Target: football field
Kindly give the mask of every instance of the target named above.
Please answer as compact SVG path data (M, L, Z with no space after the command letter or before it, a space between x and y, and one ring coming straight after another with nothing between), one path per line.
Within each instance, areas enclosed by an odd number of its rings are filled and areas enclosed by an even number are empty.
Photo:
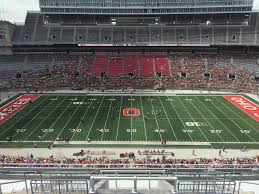
M227 99L222 95L189 95L157 96L117 95L111 96L76 94L41 94L34 100L0 124L0 141L6 141L9 137L13 141L52 141L58 139L66 139L72 142L84 142L88 140L110 144L115 144L122 141L142 143L140 142L159 142L165 139L168 143L172 142L187 143L199 142L216 143L255 143L259 142L259 122L240 108Z

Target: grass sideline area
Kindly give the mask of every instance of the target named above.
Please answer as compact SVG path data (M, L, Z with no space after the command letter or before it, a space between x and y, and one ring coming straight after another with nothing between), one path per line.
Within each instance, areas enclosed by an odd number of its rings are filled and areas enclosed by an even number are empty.
M39 142L38 147L47 147L47 141L54 141L57 139L66 139L73 142L80 142L75 144L56 144L57 147L143 147L151 146L154 147L161 147L159 141L166 140L169 144L165 147L176 148L221 148L224 146L234 149L239 149L246 144L248 149L259 149L259 123L246 113L226 99L223 94L179 94L171 96L159 96L117 95L109 96L78 94L40 94L39 98L30 104L6 121L0 125L0 147L32 147L32 142ZM9 137L14 141L23 141L23 143L4 142ZM88 140L92 141L105 142L102 144L91 144L87 143ZM246 98L258 105L258 102L248 96L242 95ZM19 96L18 95L1 104L1 107ZM158 142L157 144L151 145L145 145L145 142ZM208 145L200 145L194 142L208 142ZM170 142L182 142L178 145L171 145ZM118 142L126 142L121 144Z

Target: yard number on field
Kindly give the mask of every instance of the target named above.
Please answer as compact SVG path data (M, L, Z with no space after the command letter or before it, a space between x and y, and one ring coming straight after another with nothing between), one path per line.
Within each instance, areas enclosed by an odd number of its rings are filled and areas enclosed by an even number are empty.
M167 130L163 129L155 129L154 131L158 133L163 133Z
M240 130L241 133L248 134L250 133L250 130Z
M115 101L117 99L111 98L107 99L110 101Z
M40 130L44 133L51 133L55 130L53 129L42 129Z
M23 128L21 129L15 129L16 133L23 133L27 130Z
M75 133L80 133L81 131L81 129L69 129L70 132Z
M107 133L111 130L107 129L95 129L98 131L103 133Z
M222 132L224 130L210 130L210 132L214 134L218 134Z
M127 129L125 130L129 133L133 132L131 133L136 133L138 131L135 129Z
M193 133L195 131L193 130L187 129L183 129L182 132L185 133Z
M203 122L186 122L186 125L190 127L196 127L194 126L198 127L203 126L207 126L207 124Z

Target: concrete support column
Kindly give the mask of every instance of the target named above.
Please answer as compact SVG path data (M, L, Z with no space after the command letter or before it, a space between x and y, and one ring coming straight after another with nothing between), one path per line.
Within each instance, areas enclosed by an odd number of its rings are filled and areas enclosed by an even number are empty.
M138 193L137 188L137 178L135 175L133 182L134 180L134 185L132 190L132 194L137 194Z
M94 178L95 177L91 176L90 181L90 189L89 193L91 194L95 194L96 193L94 185Z

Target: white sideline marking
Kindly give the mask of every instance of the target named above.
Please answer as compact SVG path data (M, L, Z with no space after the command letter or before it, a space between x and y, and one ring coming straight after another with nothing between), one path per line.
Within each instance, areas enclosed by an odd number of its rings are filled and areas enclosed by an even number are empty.
M92 142L84 141L70 141L68 145L88 144L91 145L104 145L104 148L107 144L107 142L109 142L109 144L124 144L129 145L129 142L133 145L142 145L144 144L148 146L157 145L161 145L161 142L157 141L147 141L138 140L131 142L129 141L90 141ZM223 144L236 144L240 145L253 144L258 144L259 142L212 142L199 142L181 141L177 142L171 141L167 141L167 145L206 145L211 146L212 143ZM23 141L23 143L30 143L34 142L39 143L48 143L51 141ZM55 144L65 145L68 143L61 142L63 143L55 141ZM0 141L2 143L7 143L7 141ZM18 143L18 141L14 141L12 142Z

